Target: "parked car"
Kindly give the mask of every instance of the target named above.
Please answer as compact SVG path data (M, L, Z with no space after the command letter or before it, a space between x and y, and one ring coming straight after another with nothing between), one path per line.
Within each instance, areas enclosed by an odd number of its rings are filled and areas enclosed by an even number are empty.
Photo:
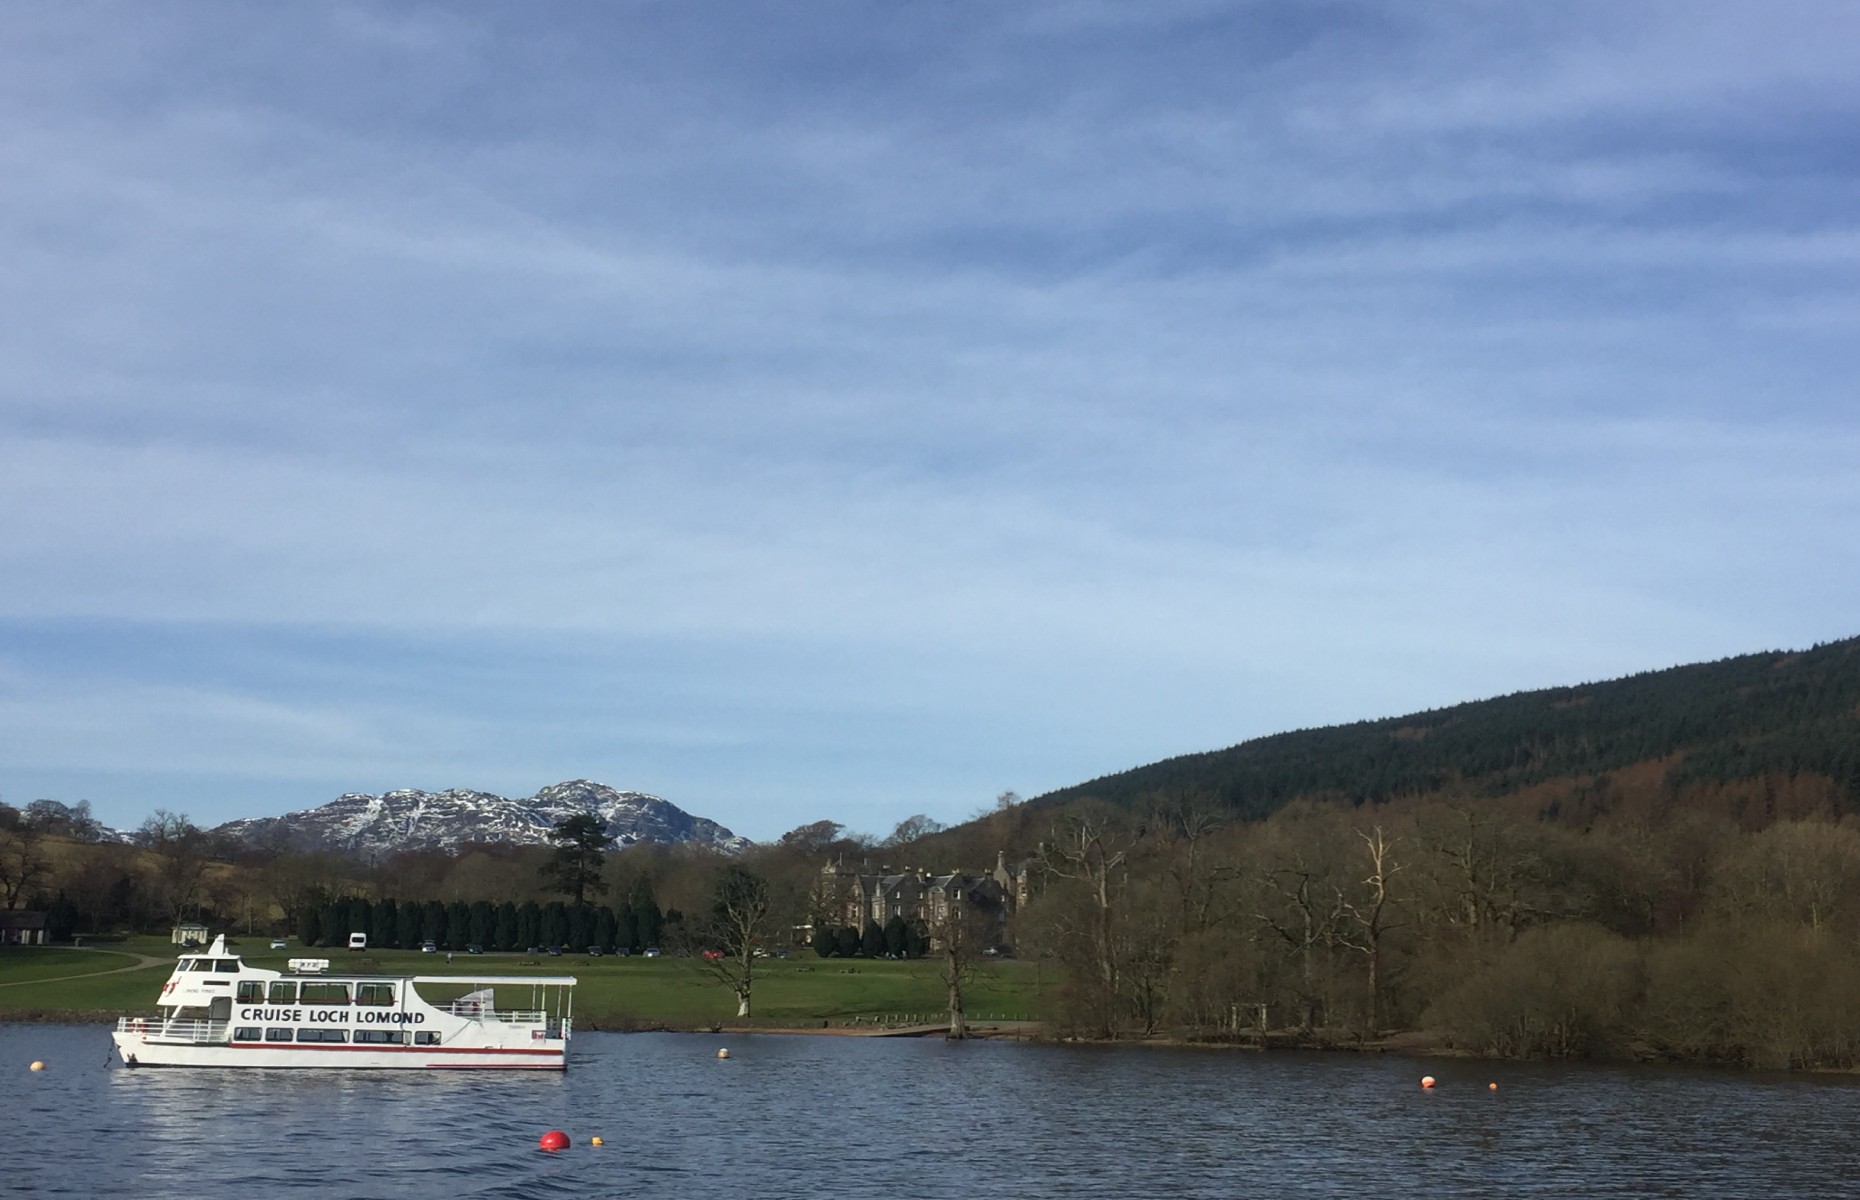
M273 938L270 942L270 948L274 950L288 949L288 944L286 940Z
M469 944L466 949L466 953L471 954L480 954L485 953L481 944Z
M422 943L420 948L422 953L433 953L437 951L437 946L435 942L430 940Z
M724 951L715 949L707 949L701 952L704 959L719 960L725 957Z
M533 956L537 955L541 955L545 953L544 949L538 945L530 945L527 949L526 953Z
M615 953L618 956L627 957L631 955L630 946L620 946L616 948Z
M588 947L587 953L592 957L598 957L603 956L604 952L603 948L598 945L593 945Z
M649 947L644 950L644 956L654 958L661 956L661 950L657 947Z
M560 956L562 953L562 947L558 945L553 945L547 948L547 954L551 956Z

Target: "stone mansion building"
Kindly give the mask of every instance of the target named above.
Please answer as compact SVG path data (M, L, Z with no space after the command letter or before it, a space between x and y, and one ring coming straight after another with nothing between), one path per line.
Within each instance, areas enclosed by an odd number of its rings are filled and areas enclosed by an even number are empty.
M992 912L1002 925L1030 899L1030 875L1026 864L1009 865L1001 852L993 871L985 874L931 873L921 869L906 869L897 872L847 864L842 859L826 864L816 885L814 906L817 917L862 930L868 921L883 927L894 916L932 932L957 910L978 908Z

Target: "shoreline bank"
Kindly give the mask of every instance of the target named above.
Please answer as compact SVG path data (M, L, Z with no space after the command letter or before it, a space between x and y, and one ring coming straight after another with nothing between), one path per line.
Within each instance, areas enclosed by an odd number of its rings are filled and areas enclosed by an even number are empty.
M1372 1041L1301 1034L1290 1031L1221 1039L1165 1034L1108 1039L1055 1035L1042 1021L971 1021L967 1035L969 1040L1038 1042L1054 1045L1148 1047L1255 1053L1290 1051L1476 1059L1482 1057L1447 1045L1439 1036L1422 1031L1403 1031ZM729 1021L684 1024L622 1017L577 1017L577 1033L671 1033L685 1035L735 1036L756 1035L832 1037L943 1037L947 1027L940 1024L894 1026L833 1023L825 1019L766 1025ZM0 1024L61 1024L113 1026L121 1016L137 1014L110 1010L40 1008L0 1012Z

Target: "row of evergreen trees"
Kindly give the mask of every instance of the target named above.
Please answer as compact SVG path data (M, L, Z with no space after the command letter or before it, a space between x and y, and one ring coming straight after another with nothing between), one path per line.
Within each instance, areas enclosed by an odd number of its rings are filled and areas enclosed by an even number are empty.
M812 936L811 947L819 957L920 958L929 950L929 936L918 923L905 921L901 916L894 915L882 926L871 920L867 921L863 930L850 926L836 927L817 923Z
M474 944L488 950L519 951L534 946L564 946L579 951L598 946L605 953L623 949L636 953L658 945L680 918L678 910L662 911L646 888L616 909L611 906L570 905L564 902L406 902L347 897L303 909L298 918L297 938L304 946L344 947L352 933L366 933L371 947L415 949L430 941L443 950L462 950Z

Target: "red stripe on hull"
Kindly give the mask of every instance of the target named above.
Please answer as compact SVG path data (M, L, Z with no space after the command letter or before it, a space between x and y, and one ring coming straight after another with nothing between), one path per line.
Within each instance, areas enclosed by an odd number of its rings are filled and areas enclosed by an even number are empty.
M234 1042L221 1044L216 1047L198 1047L242 1050L289 1051L313 1051L329 1053L379 1053L439 1055L475 1055L562 1056L566 1050L519 1047L456 1048L448 1047L411 1047L390 1045L295 1043Z

